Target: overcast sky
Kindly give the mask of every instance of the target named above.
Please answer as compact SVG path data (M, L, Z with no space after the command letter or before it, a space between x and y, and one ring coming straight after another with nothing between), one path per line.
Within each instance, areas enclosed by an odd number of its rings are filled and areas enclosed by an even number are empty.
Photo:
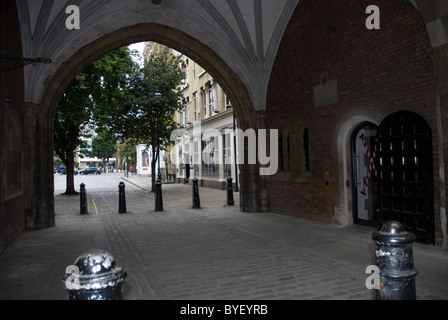
M145 42L139 42L141 43L136 43L132 44L129 46L131 50L137 50L139 52L140 56L140 60L139 60L136 62L140 64L141 67L143 64L143 56L144 46Z

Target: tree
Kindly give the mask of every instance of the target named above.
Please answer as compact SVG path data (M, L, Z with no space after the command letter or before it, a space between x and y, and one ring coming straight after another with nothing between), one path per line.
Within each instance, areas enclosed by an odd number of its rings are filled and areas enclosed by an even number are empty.
M125 160L128 164L129 165L136 165L136 148L137 146L131 143L126 143L122 144L118 144L117 146L119 150L118 155L121 160L125 159ZM120 162L120 165L122 165L122 162Z
M143 68L131 77L128 93L122 104L115 104L116 109L108 113L110 117L103 117L104 124L125 141L132 144L146 143L152 152L151 168L152 172L152 191L155 191L155 179L156 165L159 155L159 151L168 144L171 132L177 127L173 114L181 108L180 100L182 95L178 89L185 75L180 66L180 58L166 52L162 52L151 56Z
M94 121L101 117L107 117L107 106L114 106L127 91L129 75L138 69L135 63L132 59L131 53L128 47L124 47L107 54L86 67L82 72L75 77L69 85L60 99L56 110L54 122L54 145L56 153L66 166L67 177L66 194L76 194L73 178L74 164L74 152L76 148L82 145L81 136L87 136L93 127ZM101 110L102 113L94 111L96 109Z
M66 194L76 194L73 177L74 173L74 150L84 142L79 138L83 133L86 134L88 130L88 126L90 118L91 99L89 97L88 88L85 83L86 78L82 73L74 79L65 91L59 102L55 115L54 124L54 145L55 151L66 167Z
M102 167L105 168L107 163L111 157L115 156L116 149L115 144L116 146L116 140L115 136L108 131L102 130L92 139L92 150L90 153L90 155L99 159L102 159Z

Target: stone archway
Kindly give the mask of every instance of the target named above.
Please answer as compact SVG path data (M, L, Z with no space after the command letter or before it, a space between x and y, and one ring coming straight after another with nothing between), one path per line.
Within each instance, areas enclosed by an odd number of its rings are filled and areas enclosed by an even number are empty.
M27 128L28 136L34 139L33 149L28 156L33 159L34 166L33 175L33 199L39 199L37 208L28 211L34 215L27 220L34 221L34 227L49 226L54 225L53 182L52 152L53 148L53 117L59 99L70 82L82 69L95 60L110 51L129 44L149 40L159 42L183 53L204 67L220 84L232 102L240 128L244 130L248 128L264 128L264 112L256 112L249 93L238 75L211 49L192 37L178 30L158 24L141 24L125 28L104 36L80 49L68 60L62 64L54 74L48 77L44 83L45 88L39 105L28 105L28 109L34 111L27 114L28 119L37 119L35 125L31 128ZM241 211L259 211L261 207L262 187L261 179L258 173L258 165L242 166L241 189Z

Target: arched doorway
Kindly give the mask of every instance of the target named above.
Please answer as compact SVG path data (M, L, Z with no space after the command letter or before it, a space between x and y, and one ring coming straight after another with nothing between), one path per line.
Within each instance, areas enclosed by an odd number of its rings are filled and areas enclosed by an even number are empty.
M419 242L434 244L435 239L434 230L433 168L432 143L432 134L431 129L425 120L418 114L408 111L399 111L386 117L379 126L377 136L377 143L378 151L375 164L378 172L378 209L380 225L389 220L396 220L402 222L405 228L415 234Z
M356 127L353 132L351 140L352 158L352 171L353 213L353 223L375 226L378 224L377 207L377 181L375 165L376 150L375 139L376 139L377 127L374 123L368 122L364 122Z

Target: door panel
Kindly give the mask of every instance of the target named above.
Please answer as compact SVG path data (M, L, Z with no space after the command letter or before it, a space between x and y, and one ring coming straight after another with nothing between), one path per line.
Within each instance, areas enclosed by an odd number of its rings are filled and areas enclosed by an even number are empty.
M353 179L354 223L376 226L378 222L377 213L377 196L375 160L376 152L375 141L377 128L375 124L366 122L355 129L352 138L352 165Z
M417 241L425 243L434 243L433 173L432 144L432 137L431 130L424 119L415 113L407 111L400 111L386 117L378 128L377 139L377 146L378 152L376 160L376 167L378 171L378 196L379 226L390 220L396 220L401 222L407 230L412 232L417 236Z

